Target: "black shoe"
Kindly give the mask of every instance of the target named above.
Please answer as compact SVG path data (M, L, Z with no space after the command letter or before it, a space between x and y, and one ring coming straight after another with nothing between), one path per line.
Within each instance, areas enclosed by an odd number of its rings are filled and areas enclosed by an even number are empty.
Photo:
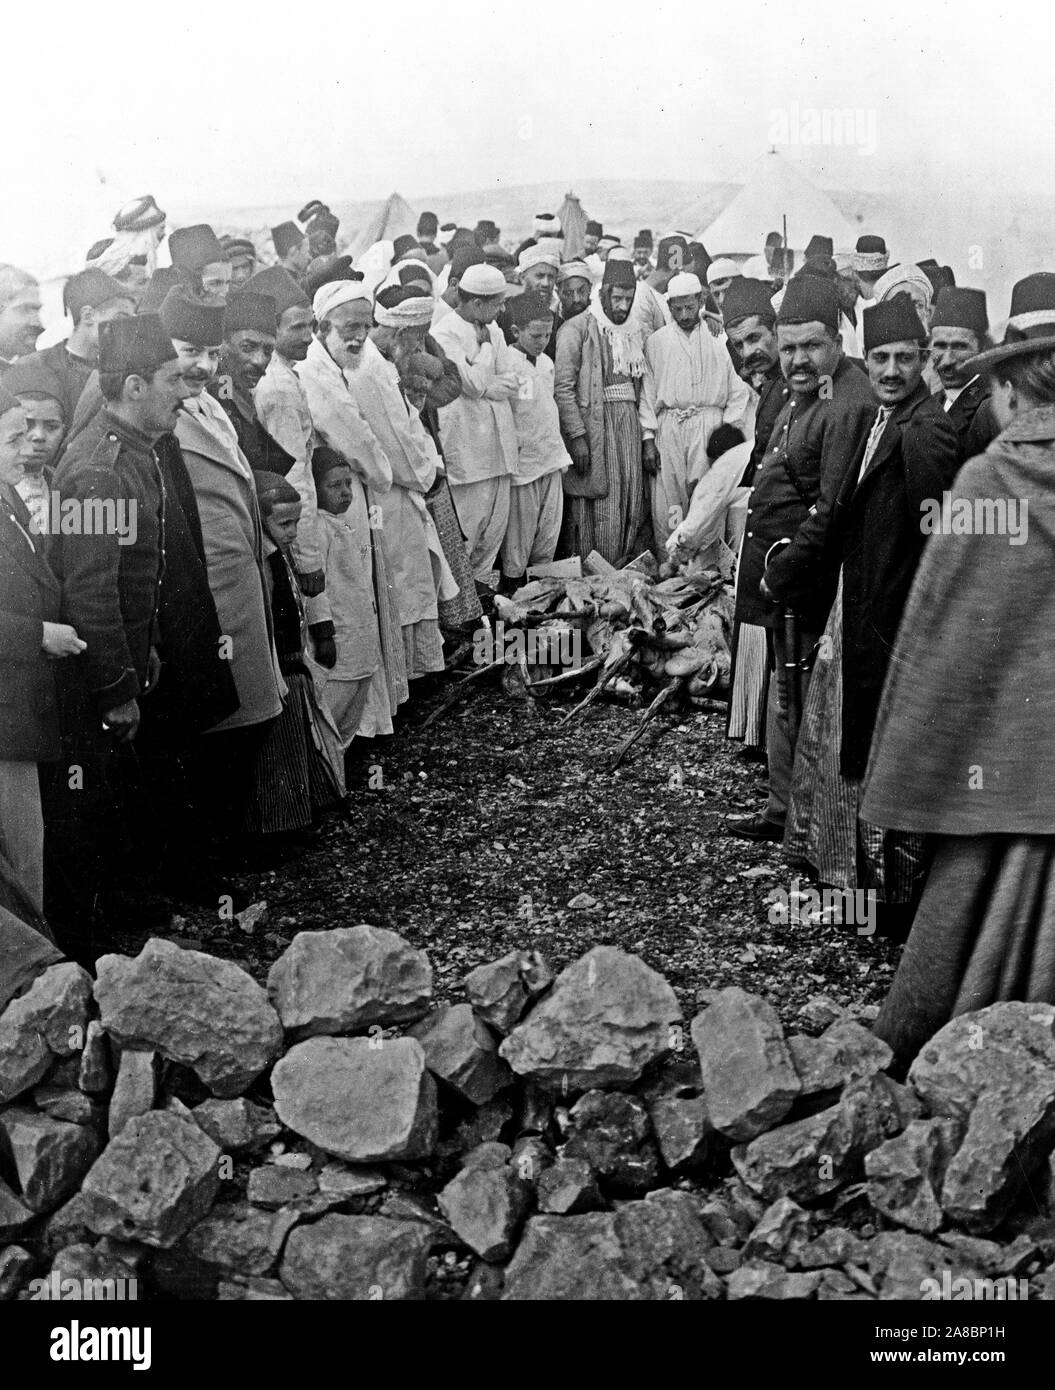
M751 816L727 821L726 828L730 834L749 841L782 843L784 838L784 826L768 819L762 815Z

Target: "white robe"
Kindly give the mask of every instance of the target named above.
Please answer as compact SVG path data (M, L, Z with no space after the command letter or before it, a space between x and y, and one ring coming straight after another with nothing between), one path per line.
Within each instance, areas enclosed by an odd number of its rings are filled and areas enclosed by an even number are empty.
M304 390L292 364L275 352L265 373L255 389L253 397L258 419L270 435L295 461L285 479L297 490L301 500L301 511L293 553L297 568L301 573L314 573L321 569L317 498L311 464L316 435Z
M650 336L645 347L646 368L639 407L639 416L644 440L655 438L660 457L660 470L651 479L652 518L657 550L664 547L670 534L686 516L693 489L710 467L705 448L714 429L723 424L742 425L750 405L750 388L737 374L726 347L712 336L707 326L700 322L689 336L674 323Z

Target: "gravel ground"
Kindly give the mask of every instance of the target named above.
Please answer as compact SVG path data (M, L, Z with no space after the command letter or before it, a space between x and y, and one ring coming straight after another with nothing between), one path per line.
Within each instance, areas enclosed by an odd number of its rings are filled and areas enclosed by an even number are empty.
M795 1015L810 996L824 993L843 1005L874 1006L887 991L898 949L882 938L859 938L852 929L816 922L771 922L767 894L797 886L780 846L748 844L725 833L725 817L757 810L764 794L764 771L724 738L721 713L661 713L617 772L607 768L639 713L617 704L595 706L568 728L556 727L571 701L512 699L496 685L482 687L426 730L421 723L442 698L442 689L403 715L395 737L368 751L353 778L348 813L329 818L313 847L273 869L246 877L241 885L268 904L268 922L249 934L207 912L188 911L176 921L177 940L241 962L259 979L297 931L367 922L392 929L430 953L439 998L456 999L466 972L515 948L538 948L558 969L599 942L634 952L667 977L691 1019L698 989L736 984L769 998L789 1027L802 1027ZM596 904L572 909L568 903L584 893Z

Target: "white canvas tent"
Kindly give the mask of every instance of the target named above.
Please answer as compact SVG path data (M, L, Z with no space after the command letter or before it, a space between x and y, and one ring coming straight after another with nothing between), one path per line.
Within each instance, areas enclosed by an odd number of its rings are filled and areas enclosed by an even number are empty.
M801 255L813 234L832 236L836 250L853 248L858 233L829 197L815 186L799 169L773 148L759 159L746 183L723 210L698 236L712 256L745 257L761 253L768 232L783 231L786 216L788 247Z
M418 214L399 193L393 192L379 207L371 220L354 235L349 245L344 249L356 259L371 246L378 242L385 241L391 242L401 235L416 234Z

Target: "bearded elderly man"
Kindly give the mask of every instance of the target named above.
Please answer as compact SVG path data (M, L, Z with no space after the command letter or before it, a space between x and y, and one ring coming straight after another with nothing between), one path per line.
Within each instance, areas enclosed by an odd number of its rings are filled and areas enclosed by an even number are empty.
M246 284L246 289L272 298L277 313L274 352L253 394L256 413L265 430L294 460L285 477L301 497L301 515L292 549L299 587L310 598L321 592L325 582L321 558L317 495L312 465L316 434L304 387L297 374L297 365L305 360L313 337L314 320L309 297L290 273L278 265L259 271Z
M398 600L381 533L394 474L387 455L363 416L349 387L347 367L364 349L373 323L371 292L362 281L336 281L320 287L311 303L317 328L304 360L297 368L320 442L339 456L351 470L349 485L350 505L343 515L360 563L344 578L356 591L358 612L372 611L376 617L351 654L356 677L367 683L357 688L353 701L341 710L341 727L344 737L371 737L393 733L393 715L409 695ZM336 621L327 589L307 604L309 623L320 638L330 634L318 625Z
M966 364L989 346L986 298L984 291L968 288L946 287L938 292L933 310L930 337L930 363L942 385L936 396L957 431L963 461L983 453L1000 431L991 403L991 383Z
M517 438L511 402L519 387L510 351L496 321L506 299L521 289L507 284L501 272L488 265L470 265L461 276L457 290L457 306L434 326L433 336L448 358L458 366L463 394L439 411L441 439L454 504L465 538L476 581L487 582L492 575L509 520L511 479L518 474Z
M218 370L222 346L224 306L220 301L201 302L179 285L168 292L158 315L179 357L188 394L175 431L200 515L209 581L240 707L198 739L190 763L192 802L215 853L231 850L245 820L255 761L271 721L279 715L284 687L278 668L262 554L263 532L252 471L238 443L237 433L221 406L205 389Z
M682 272L669 281L667 302L673 321L651 335L645 345L645 366L639 409L642 438L642 467L651 479L651 511L655 554L665 559L669 534L684 520L694 488L708 470L707 444L713 430L722 424L742 425L749 405L749 387L737 376L729 354L700 320L705 290L696 274Z
M645 510L638 408L645 367L644 332L631 318L638 283L632 262L607 260L599 297L588 310L564 324L558 333L555 393L563 436L573 463L564 475L565 508L559 553L584 556L594 550L611 564L635 554Z
M927 337L909 295L898 295L863 311L865 360L877 410L865 446L855 454L840 483L833 469L823 484L817 511L800 529L794 545L773 555L765 573L765 586L783 604L809 603L822 575L838 576L838 587L818 651L796 753L784 845L790 857L809 862L822 883L849 890L874 889L890 927L895 909L911 903L917 885L924 846L922 838L880 831L859 819L860 794L885 676L902 614L927 539L920 524L921 506L950 488L961 461L956 430L923 381Z
M761 587L769 550L788 541L793 552L803 544L802 529L815 514L822 487L833 496L868 433L875 411L867 377L843 355L839 333L839 302L834 286L825 278L806 276L789 281L777 317L777 347L791 395L776 420L769 443L756 471L739 566L735 615L738 621L767 628L770 672L766 738L769 761L769 790L765 813L730 822L730 830L744 839L781 841L783 837L794 743L788 715L797 705L797 688L808 680L807 664L823 630L835 591L830 575L818 575L794 607L799 653L786 651L784 615ZM783 699L772 671L786 671L785 661L798 662Z

